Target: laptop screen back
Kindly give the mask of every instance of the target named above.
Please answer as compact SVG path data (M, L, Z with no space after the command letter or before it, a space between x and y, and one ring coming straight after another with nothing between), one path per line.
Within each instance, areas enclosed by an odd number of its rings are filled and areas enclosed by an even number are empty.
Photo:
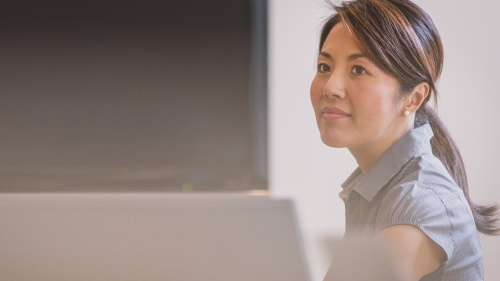
M258 280L309 280L292 202L285 200L273 200L262 196L216 195L134 194L0 194L0 280L204 280L208 281L225 280L253 281Z

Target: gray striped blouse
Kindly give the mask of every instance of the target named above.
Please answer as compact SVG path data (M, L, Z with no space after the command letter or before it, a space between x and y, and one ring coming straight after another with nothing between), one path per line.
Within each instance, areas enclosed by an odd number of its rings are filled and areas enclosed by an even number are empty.
M343 190L339 196L344 199L346 206L346 230L345 237L360 235L372 235L387 227L395 225L410 225L418 228L441 247L447 255L447 259L438 270L426 276L421 280L440 280L467 281L484 280L482 256L482 252L471 210L464 196L463 192L455 183L441 162L432 153L430 141L434 134L428 123L412 130L389 149L368 173L363 174L359 168L355 170L347 180L342 184Z

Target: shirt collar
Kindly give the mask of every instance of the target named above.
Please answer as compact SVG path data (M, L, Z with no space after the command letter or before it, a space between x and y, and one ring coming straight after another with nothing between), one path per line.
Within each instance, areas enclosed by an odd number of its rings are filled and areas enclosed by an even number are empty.
M413 129L399 140L380 158L372 169L364 175L359 167L354 171L342 185L343 190L355 190L370 202L375 196L404 165L412 158L417 157L431 151L430 139L434 136L431 126L427 123L417 128Z

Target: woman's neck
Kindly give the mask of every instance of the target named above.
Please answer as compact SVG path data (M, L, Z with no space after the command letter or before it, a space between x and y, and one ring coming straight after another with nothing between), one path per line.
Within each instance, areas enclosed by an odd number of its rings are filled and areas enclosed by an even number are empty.
M392 134L388 137L381 140L372 142L358 147L349 147L348 149L355 159L363 174L368 173L375 165L384 154L399 140L413 128L413 126L399 131L398 133Z
M382 156L389 148L390 146L385 148L379 147L376 148L374 147L367 148L363 147L349 148L350 153L352 154L364 175L369 172L375 165Z

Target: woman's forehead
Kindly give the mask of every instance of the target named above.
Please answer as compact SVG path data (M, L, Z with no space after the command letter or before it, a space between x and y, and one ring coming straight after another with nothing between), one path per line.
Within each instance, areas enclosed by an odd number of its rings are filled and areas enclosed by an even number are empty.
M349 29L345 25L341 23L337 23L330 31L322 47L321 51L328 52L334 51L339 48L343 48L343 49L347 48L351 50L357 52L362 53L358 40Z

